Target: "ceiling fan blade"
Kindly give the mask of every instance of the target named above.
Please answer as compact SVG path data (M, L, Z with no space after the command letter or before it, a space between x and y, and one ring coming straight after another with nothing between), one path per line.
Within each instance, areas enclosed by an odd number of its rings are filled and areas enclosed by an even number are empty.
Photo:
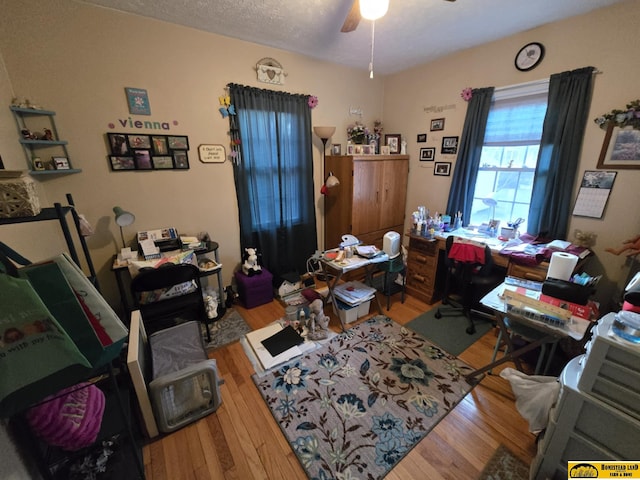
M346 33L353 31L356 29L361 19L359 3L359 0L354 0L351 8L349 12L341 29L341 32Z

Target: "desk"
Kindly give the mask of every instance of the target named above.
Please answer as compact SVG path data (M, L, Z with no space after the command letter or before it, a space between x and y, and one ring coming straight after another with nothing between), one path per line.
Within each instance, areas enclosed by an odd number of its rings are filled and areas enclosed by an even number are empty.
M505 244L497 238L484 236L476 232L464 229L459 229L448 233L438 232L433 239L412 233L408 233L409 240L407 266L406 290L409 294L429 304L433 304L440 299L438 276L444 273L444 262L440 261L444 254L446 238L451 235L477 240L490 245L495 266L504 268L507 275L541 282L545 280L550 263L546 261L533 265L523 265L510 260L510 256L500 254ZM589 257L579 259L574 271L581 271Z
M514 348L504 320L507 315L503 294L506 289L516 290L516 287L502 283L481 299L481 304L493 310L497 324L502 333L502 337L507 344L508 352L501 358L468 374L466 379L470 382L474 382L477 376L491 370L495 367L508 361L513 361L517 369L522 371L520 357L526 353L544 344L568 337L578 340L582 340L590 328L593 322L573 316L570 322L564 327L555 326L523 316L508 314L509 322L521 324L534 329L542 334L538 339L518 349ZM540 292L527 291L527 295L535 299Z
M477 239L486 243L491 247L494 264L499 267L505 268L505 274L509 263L509 257L499 254L504 244L496 238L483 237L463 229L461 229L448 233L438 234L432 239L411 233L407 235L409 239L406 286L407 292L413 296L432 305L441 297L437 287L438 272L444 273L444 262L440 261L441 253L445 251L446 238L451 235Z
M118 262L116 254L113 259L111 270L114 272L121 300L121 304L123 308L125 317L128 321L129 315L132 310L133 300L129 298L132 296L129 291L125 286L125 279L131 280L128 263L124 263ZM194 252L197 257L205 255L213 252L215 261L219 267L212 270L201 270L200 277L206 277L215 274L217 275L219 300L218 301L218 308L219 312L224 313L225 300L222 279L221 267L218 255L218 250L219 246L217 242L213 241L208 241L206 250L196 251ZM176 254L176 250L169 252L164 252L164 255ZM143 260L142 258L137 260Z
M344 273L364 268L366 278L369 278L370 268L373 265L389 261L389 256L385 253L369 259L355 255L342 261L329 260L323 257L319 262L327 280L327 285L333 306L334 312L340 320L343 331L346 329L338 310L337 300L334 294L334 290ZM383 313L379 299L377 289L374 294L377 305L379 314ZM330 274L335 277L331 282L328 275Z

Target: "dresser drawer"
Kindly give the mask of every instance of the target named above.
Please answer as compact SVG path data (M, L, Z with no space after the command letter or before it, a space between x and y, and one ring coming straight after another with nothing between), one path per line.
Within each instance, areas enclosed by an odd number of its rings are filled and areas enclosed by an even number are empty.
M416 238L414 237L410 237L409 244L409 251L418 252L424 255L433 257L437 257L439 248L437 241Z
M521 265L510 261L509 264L507 274L509 276L521 278L541 282L545 281L549 264L548 262L543 262L537 265Z

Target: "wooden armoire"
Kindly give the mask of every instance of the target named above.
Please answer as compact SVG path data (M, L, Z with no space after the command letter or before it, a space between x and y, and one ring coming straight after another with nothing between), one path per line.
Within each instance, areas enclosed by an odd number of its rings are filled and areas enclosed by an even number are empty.
M325 205L325 250L338 247L344 234L353 234L364 244L375 245L382 249L382 240L385 233L393 231L403 234L406 204L406 195L409 166L409 155L349 155L345 156L325 156L325 180L331 171L340 181L339 185L330 189L324 199Z

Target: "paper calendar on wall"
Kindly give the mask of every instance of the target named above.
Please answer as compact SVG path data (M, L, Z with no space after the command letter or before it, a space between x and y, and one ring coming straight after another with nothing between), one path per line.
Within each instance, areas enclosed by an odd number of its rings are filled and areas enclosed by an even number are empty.
M573 215L597 218L602 218L603 213L611 191L617 172L611 171L585 171L581 184L573 213Z

